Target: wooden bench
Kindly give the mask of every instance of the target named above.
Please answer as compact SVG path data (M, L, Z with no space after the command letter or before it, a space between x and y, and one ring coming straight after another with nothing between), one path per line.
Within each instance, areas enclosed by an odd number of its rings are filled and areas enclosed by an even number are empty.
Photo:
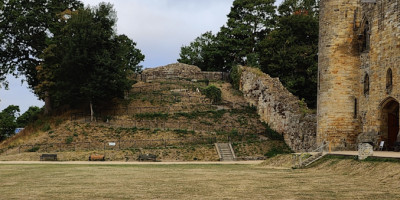
M42 154L40 157L40 161L57 161L57 154Z
M156 162L157 160L156 161L157 156L152 154L140 154L138 158L138 161L151 161Z
M89 157L89 161L105 161L105 155L90 155Z

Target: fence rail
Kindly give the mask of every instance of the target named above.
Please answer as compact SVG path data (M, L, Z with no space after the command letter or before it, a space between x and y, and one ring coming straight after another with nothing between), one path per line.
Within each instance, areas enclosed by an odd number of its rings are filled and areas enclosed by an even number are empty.
M152 99L152 101L156 102L167 103L175 103L184 102L194 104L210 104L211 102L211 100L203 96L192 95L188 94L174 94L152 93L148 93L153 96ZM133 100L141 99L139 97L135 97L131 99Z
M138 107L117 108L111 109L105 109L99 110L94 112L95 116L94 117L98 120L104 117L112 116L131 115L147 113L165 113L169 114L174 113L187 113L197 111L211 110L215 109L217 105L213 104L204 104L200 105L196 104L187 104L189 105L174 106L170 106ZM91 115L89 113L72 113L70 119L72 120L76 120L80 118L84 118ZM230 104L219 104L219 106L231 106L234 104L228 105Z
M198 88L198 84L200 83L204 83L205 86L208 84L204 82L189 82L189 81L185 83L185 87L184 85L180 85L176 83L166 83L158 84L154 83L150 85L138 86L132 86L131 90L129 92L131 93L155 91L159 91L166 90L170 91L171 90L176 91L180 91L189 90L196 91L196 88Z
M139 128L153 130L182 130L204 132L212 133L225 132L231 132L236 131L240 135L246 135L244 134L260 132L265 130L261 128L250 128L237 126L221 125L212 125L199 122L185 121L172 121L150 120L140 120L126 119L124 120L113 120L106 122L91 122L88 120L81 120L81 122L96 124L99 124L111 127L118 128Z
M237 108L242 108L248 105L243 104L230 102L227 101L222 103L216 104L206 103L208 104L191 104L176 106L158 106L136 107L117 108L109 109L103 109L95 111L95 116L94 116L96 120L100 120L104 117L112 116L131 115L147 113L164 113L168 114L181 113L188 113L196 111L216 110L219 107L224 109L229 110ZM90 114L81 112L79 113L72 113L70 119L72 120L76 120L80 118L84 118L90 116Z
M166 139L144 140L118 140L120 139L105 141L77 142L65 143L52 143L30 144L26 144L18 146L18 153L27 152L36 152L43 153L54 152L77 151L89 151L112 150L124 150L142 148L153 148L162 147L162 148L182 146L189 145L212 144L216 143L217 140L216 137L209 137L207 138L197 138L175 139ZM6 152L7 154L7 149L1 149L0 154Z

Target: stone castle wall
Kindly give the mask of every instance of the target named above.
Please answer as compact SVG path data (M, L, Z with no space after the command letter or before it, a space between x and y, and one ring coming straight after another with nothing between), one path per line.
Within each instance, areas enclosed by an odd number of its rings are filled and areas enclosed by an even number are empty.
M360 122L355 113L355 108L358 104L359 76L359 71L360 61L359 57L357 36L354 31L357 21L357 17L359 10L359 0L321 0L320 4L319 59L318 72L319 74L317 116L318 120L317 133L317 143L330 142L332 149L355 149L357 136L360 131Z
M367 20L370 31L370 43L369 50L360 52L361 64L359 70L361 75L358 80L359 83L364 83L366 73L369 77L370 90L366 95L360 87L359 93L360 99L359 109L360 113L359 118L362 123L362 133L359 137L359 141L367 140L375 143L375 146L378 146L378 142L382 140L387 141L387 117L383 112L384 107L387 100L394 100L398 102L400 99L400 92L399 88L400 80L400 71L399 67L400 61L400 0L377 0L375 4L371 3L365 3L361 4L362 12L359 32L360 36ZM392 87L387 88L387 73L390 68L392 71Z
M262 122L266 122L273 130L283 134L286 143L295 151L306 151L316 149L316 116L311 111L307 109L306 105L300 101L297 97L290 93L281 83L278 78L272 78L268 75L263 73L258 69L246 67L241 67L240 89L243 93L246 100L252 105L256 106Z
M183 78L187 79L206 80L214 81L223 80L227 81L229 78L229 73L225 72L209 72L201 71L201 69L196 66L180 63L176 63L154 68L144 70L142 74L138 75L137 78L138 79L145 82L154 80L167 79L176 79Z
M399 68L400 56L400 0L377 0L373 3L361 3L361 0L320 0L320 30L319 53L318 119L317 138L318 143L325 141L331 141L333 149L356 149L358 142L373 142L376 148L379 141L388 139L388 114L385 107L388 103L400 101L400 91L398 86L400 82L400 72ZM392 71L392 87L387 88L387 74L389 67Z

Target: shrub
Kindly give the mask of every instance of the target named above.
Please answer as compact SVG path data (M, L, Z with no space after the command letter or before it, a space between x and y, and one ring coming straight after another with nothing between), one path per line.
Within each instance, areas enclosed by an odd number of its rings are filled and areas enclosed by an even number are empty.
M229 132L229 137L233 138L237 138L239 135L239 134L238 130L234 129Z
M27 152L36 152L41 148L39 146L35 146L27 150Z
M176 130L172 130L177 134L178 134L182 136L182 135L186 135L190 133L190 134L194 134L195 132L194 131L190 131L185 129L174 129Z
M73 137L72 136L68 136L65 141L66 144L69 144L73 142Z
M157 113L145 113L135 114L134 117L138 119L168 119L169 115L170 114L164 113L159 112Z
M211 99L213 103L219 103L222 99L222 93L220 89L214 85L211 85L202 90L202 92L207 98Z
M47 123L42 127L42 131L45 132L51 130L51 128L50 124L47 124Z

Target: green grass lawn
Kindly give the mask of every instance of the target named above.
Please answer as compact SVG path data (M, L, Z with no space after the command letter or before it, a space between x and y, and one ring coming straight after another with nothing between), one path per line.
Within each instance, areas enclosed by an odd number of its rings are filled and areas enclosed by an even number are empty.
M240 165L57 165L35 164L0 164L0 199L400 199L399 185L388 184L369 179L363 175L350 175L340 172L306 169L307 170L273 169L258 166Z

